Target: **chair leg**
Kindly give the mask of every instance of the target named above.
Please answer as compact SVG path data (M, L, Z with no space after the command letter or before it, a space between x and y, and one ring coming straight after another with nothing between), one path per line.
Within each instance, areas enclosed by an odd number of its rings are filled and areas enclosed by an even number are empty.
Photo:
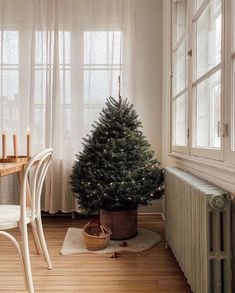
M24 266L26 276L27 284L27 288L30 293L34 293L33 281L32 276L31 265L30 261L29 244L28 237L27 224L23 224L23 225L20 230L21 230L22 244L22 250L23 254Z
M46 243L44 234L42 225L41 216L40 216L36 218L36 221L38 230L38 234L40 241L43 252L44 258L46 262L47 263L48 269L52 269L52 265L49 254Z
M38 255L42 255L42 249L39 238L36 224L35 222L32 222L30 223L33 235L33 238L36 249L36 251Z
M7 237L8 239L12 241L12 242L16 248L20 259L22 270L23 271L25 287L27 288L27 280L25 270L24 261L22 253L20 246L18 242L12 235L7 232L3 231L0 231L0 235Z

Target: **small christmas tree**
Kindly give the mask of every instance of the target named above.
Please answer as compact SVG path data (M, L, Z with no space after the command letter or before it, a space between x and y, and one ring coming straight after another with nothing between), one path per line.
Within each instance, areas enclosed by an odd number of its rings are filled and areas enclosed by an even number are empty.
M71 179L72 190L76 195L79 205L88 212L94 212L100 209L111 211L127 210L136 208L140 205L147 205L153 199L160 198L162 194L163 171L159 168L159 162L153 158L153 151L150 150L150 146L143 134L139 129L141 125L136 112L128 101L121 98L117 101L111 97L106 100L106 106L100 114L98 121L93 124L93 129L86 139L84 139L84 150L78 155L76 155L77 159L74 164Z

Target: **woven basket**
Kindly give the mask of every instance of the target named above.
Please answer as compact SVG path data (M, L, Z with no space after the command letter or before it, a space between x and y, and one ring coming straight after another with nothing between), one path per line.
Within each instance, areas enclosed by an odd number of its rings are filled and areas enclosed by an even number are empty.
M107 247L109 243L110 237L112 233L110 229L101 224L99 221L95 220L91 220L82 228L84 242L88 250L96 251L97 250L101 250Z

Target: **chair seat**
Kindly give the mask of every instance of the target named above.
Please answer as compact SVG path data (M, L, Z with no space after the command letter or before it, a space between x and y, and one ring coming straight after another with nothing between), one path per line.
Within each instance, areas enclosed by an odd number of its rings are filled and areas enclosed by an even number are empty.
M20 205L0 205L0 230L4 230L18 227L19 226L20 214ZM28 223L30 222L31 212L31 208L27 208L26 211L26 222Z

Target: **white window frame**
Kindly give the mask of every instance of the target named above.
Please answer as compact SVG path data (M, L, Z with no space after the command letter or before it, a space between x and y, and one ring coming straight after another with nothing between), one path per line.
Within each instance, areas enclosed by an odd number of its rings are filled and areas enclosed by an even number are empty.
M227 98L227 106L226 110L227 122L230 126L228 129L229 134L227 138L226 144L226 148L229 151L225 154L227 160L231 162L234 167L235 165L235 26L235 0L229 0L231 1L226 1L225 10L228 12L226 16L227 21L225 25L227 29L230 27L229 33L226 39L227 48L226 53L226 71L227 75L225 83L226 91L226 96L231 98Z
M196 114L196 86L220 70L221 72L221 116L220 125L224 124L224 71L224 34L224 2L225 1L221 0L221 16L222 14L221 23L221 63L220 63L209 70L199 78L191 81L190 86L191 109L192 113L190 121L190 138L191 136L190 145L190 155L195 156L202 157L217 160L224 161L223 150L224 142L224 138L225 137L221 136L220 149L208 148L198 147L194 147L196 136L195 116ZM190 29L192 33L191 35L192 53L193 51L192 58L189 59L190 75L192 78L194 75L193 67L196 63L196 22L207 8L210 2L209 0L204 0L201 4L197 11L194 11L193 5L191 5L191 14Z
M232 98L233 91L232 84L234 77L232 74L232 65L231 59L235 60L235 52L232 52L231 29L232 28L231 19L235 12L235 8L232 9L231 4L233 0L227 0L229 1L222 0L222 31L221 64L216 66L220 66L221 70L221 120L220 125L225 131L221 138L221 150L211 148L209 149L193 147L193 118L191 114L193 106L193 79L192 81L193 60L194 56L188 60L188 78L189 96L188 100L189 116L188 122L189 130L188 148L173 146L173 120L172 95L173 97L172 88L172 77L171 80L171 99L170 103L171 109L171 131L170 154L176 157L195 160L197 156L199 161L215 165L222 164L226 168L234 169L235 159L235 151L232 150L232 128L235 118L235 114L232 114L232 110L234 106ZM193 32L193 20L197 19L198 15L203 8L205 8L209 2L209 0L204 0L196 15L194 17L193 1L188 1L188 20L188 31ZM192 32L189 36L188 42L192 45L187 47L193 51L192 55L196 54L195 48L193 42ZM212 70L206 73L203 77L205 78L218 68L212 68ZM171 69L172 67L172 40L171 42ZM171 23L172 21L172 3L175 0L171 0ZM172 28L172 22L171 24L171 30Z
M235 154L235 80L234 82L235 76L235 50L231 55L231 75L232 83L231 88L232 94L231 92L232 98L230 102L230 108L231 110L229 114L230 114L231 124L231 131L232 135L230 137L229 145L231 148L232 157L234 158Z
M189 123L188 115L186 115L187 119L186 124L187 122L187 133L186 142L187 142L185 146L182 146L174 144L174 139L175 139L174 135L175 121L174 113L173 109L174 105L174 100L185 94L187 95L187 101L186 105L187 111L188 113L189 103L189 95L188 90L189 90L188 86L189 82L188 65L187 59L186 57L186 61L187 66L185 67L186 73L185 88L179 92L175 95L173 95L173 68L174 62L173 53L177 51L184 41L186 42L186 52L188 49L188 20L189 6L187 3L186 14L186 27L184 32L180 38L176 43L174 39L174 34L172 30L173 24L176 28L176 17L172 17L177 15L174 13L176 10L176 1L172 1L171 4L171 16L172 14L171 21L171 74L170 72L171 80L171 114L172 112L171 119L171 151L176 152L187 154L189 153L189 143L188 139Z

